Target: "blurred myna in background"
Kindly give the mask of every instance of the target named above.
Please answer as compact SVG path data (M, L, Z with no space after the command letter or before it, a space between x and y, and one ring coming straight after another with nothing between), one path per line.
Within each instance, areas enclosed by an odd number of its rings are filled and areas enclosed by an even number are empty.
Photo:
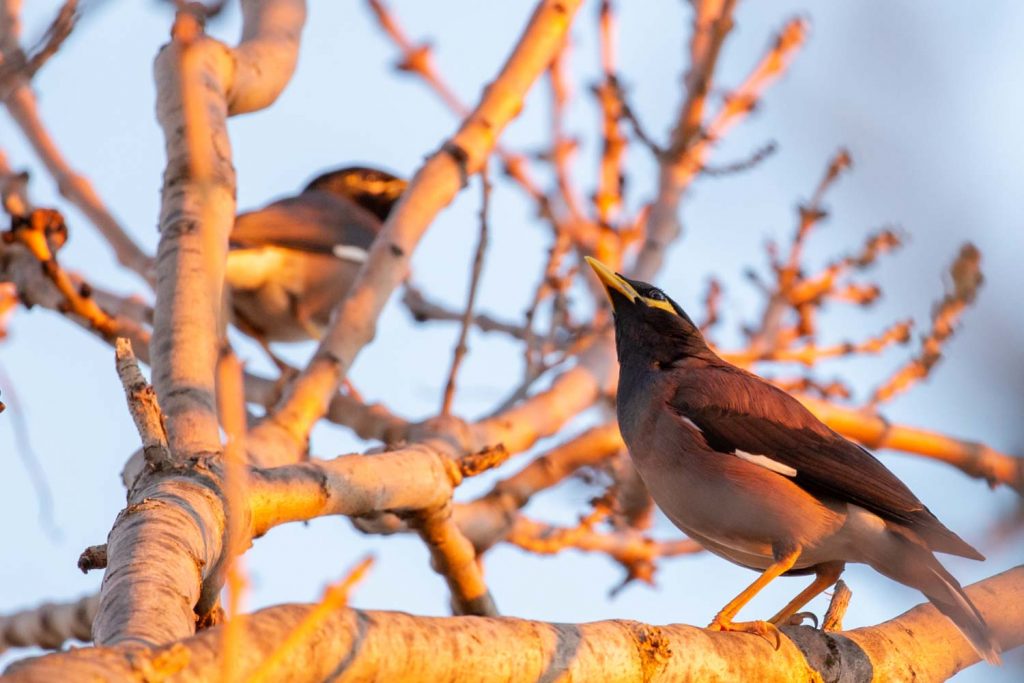
M373 240L406 186L405 181L383 171L362 167L348 167L324 173L311 181L298 195L273 202L261 209L238 215L231 235L226 277L232 317L237 327L266 346L270 342L288 342L319 338L327 324L331 311L351 286Z
M787 623L806 603L836 582L848 561L864 563L892 579L921 591L944 614L951 619L985 660L999 662L998 648L983 618L954 577L935 559L934 550L980 560L980 553L944 526L895 475L863 448L831 430L791 396L758 377L721 359L708 347L699 330L681 308L656 287L621 276L594 259L587 258L612 301L620 372L617 401L619 427L635 464L656 503L676 526L716 555L763 573L715 616L709 628L779 637L775 626ZM777 576L814 573L815 580L767 622L733 622L740 609Z

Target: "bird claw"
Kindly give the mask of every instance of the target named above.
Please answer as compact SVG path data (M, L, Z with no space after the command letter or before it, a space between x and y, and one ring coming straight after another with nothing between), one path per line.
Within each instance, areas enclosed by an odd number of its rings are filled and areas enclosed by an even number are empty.
M740 632L753 634L762 637L773 646L773 649L778 650L781 645L781 633L775 625L769 622L764 621L736 622L727 621L716 618L708 627L709 630L728 632Z
M783 619L771 622L778 626L798 626L802 625L804 621L809 619L813 622L815 630L819 628L819 622L818 617L813 613L808 611L795 613Z

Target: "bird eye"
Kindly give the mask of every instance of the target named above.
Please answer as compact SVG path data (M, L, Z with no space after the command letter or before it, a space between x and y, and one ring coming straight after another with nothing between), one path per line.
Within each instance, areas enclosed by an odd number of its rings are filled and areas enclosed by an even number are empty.
M667 299L666 295L660 290L656 289L651 289L648 293L646 298L656 301L666 301Z

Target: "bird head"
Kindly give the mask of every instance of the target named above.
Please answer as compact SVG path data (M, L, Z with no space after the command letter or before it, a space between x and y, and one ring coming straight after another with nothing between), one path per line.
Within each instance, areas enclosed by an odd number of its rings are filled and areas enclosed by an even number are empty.
M638 360L659 365L666 365L686 357L702 357L713 356L699 329L679 305L658 288L644 282L629 279L615 272L596 259L585 257L602 283L611 302L615 319L616 341L620 363L629 360Z
M407 184L405 180L384 171L365 167L346 167L324 173L314 179L304 188L303 192L320 191L342 196L353 201L379 218L382 222L386 220L391 210L406 188Z

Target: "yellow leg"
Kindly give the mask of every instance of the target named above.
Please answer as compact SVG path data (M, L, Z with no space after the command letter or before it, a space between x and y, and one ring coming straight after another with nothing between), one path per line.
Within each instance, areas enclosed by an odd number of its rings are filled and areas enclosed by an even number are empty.
M820 565L816 568L816 576L813 582L770 619L770 622L778 626L784 625L806 604L837 581L845 568L845 564L841 562L834 562ZM809 615L814 617L816 627L818 619L813 615Z
M783 555L773 564L766 569L754 582L727 604L716 616L708 627L710 630L747 632L759 635L770 642L774 641L774 648L779 648L781 637L776 627L772 624L764 621L744 622L732 622L733 617L758 593L773 580L788 571L793 567L801 552L800 547Z

